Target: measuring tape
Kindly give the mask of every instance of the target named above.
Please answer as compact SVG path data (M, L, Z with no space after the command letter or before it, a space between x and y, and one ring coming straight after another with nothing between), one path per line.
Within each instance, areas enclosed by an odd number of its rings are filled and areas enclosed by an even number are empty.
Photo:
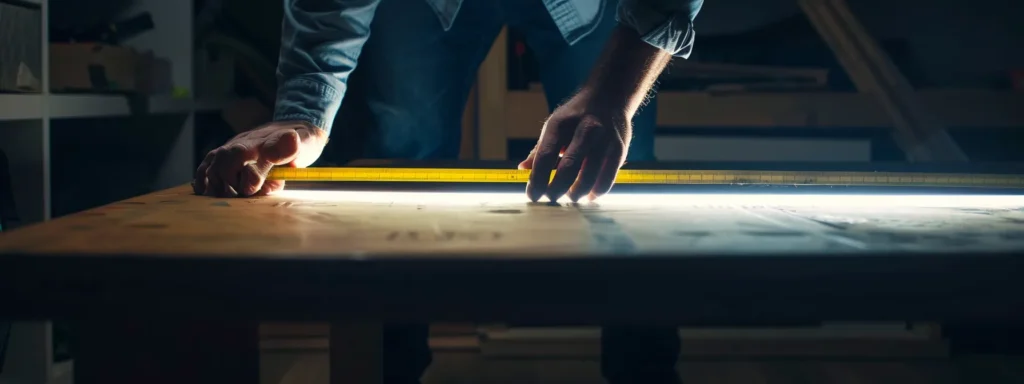
M998 188L1024 188L1024 176L1020 175L867 172L749 171L707 170L620 170L615 182L622 184L737 184L770 185L893 186L966 187ZM526 183L529 178L530 170L496 169L412 168L273 168L267 179L276 180L318 182L408 182L431 183Z

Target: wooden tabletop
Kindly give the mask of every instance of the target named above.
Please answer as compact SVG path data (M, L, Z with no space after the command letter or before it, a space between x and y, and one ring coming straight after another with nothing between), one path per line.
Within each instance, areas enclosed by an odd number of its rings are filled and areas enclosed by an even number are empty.
M952 199L933 196L895 196L882 199L807 195L765 196L700 194L685 196L613 194L599 204L528 204L522 193L483 194L426 192L288 191L272 198L220 199L192 195L184 186L123 201L0 235L0 291L9 305L0 304L0 316L76 316L100 310L140 314L240 316L269 319L303 319L356 316L378 319L609 321L661 320L694 323L775 323L823 320L918 320L1014 318L1023 314L1019 273L1024 265L1024 199L1018 196Z

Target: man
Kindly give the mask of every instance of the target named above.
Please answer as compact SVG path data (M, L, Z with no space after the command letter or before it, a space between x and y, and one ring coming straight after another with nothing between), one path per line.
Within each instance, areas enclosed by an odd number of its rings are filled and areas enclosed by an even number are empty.
M522 31L539 60L542 81L552 113L543 126L538 144L519 167L532 170L526 193L531 200L596 198L609 191L624 160L653 160L654 105L640 110L659 75L672 56L688 57L694 41L692 22L703 0L330 0L285 0L285 16L278 74L280 79L274 122L238 136L208 154L195 173L195 193L216 196L246 196L271 193L284 188L284 182L264 180L272 166L309 166L320 156L346 92L354 85L364 99L376 127L369 146L370 156L421 160L457 158L461 113L478 68L503 24ZM607 327L603 333L603 373L611 383L662 383L678 381L674 368L679 348L675 328ZM415 383L430 361L426 326L390 326L385 329L385 380L394 383ZM549 184L550 171L557 171Z

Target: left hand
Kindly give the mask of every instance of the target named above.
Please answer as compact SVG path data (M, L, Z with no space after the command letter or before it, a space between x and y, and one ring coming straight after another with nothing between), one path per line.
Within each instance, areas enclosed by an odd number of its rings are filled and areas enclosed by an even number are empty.
M586 195L591 201L608 192L611 188L619 170L625 161L632 134L632 127L624 106L617 106L605 101L585 89L554 111L544 124L538 143L528 157L518 165L520 169L530 169L531 173L527 188L527 196L535 202L545 195L553 202L567 193L574 203ZM550 172L555 169L554 179L550 179Z

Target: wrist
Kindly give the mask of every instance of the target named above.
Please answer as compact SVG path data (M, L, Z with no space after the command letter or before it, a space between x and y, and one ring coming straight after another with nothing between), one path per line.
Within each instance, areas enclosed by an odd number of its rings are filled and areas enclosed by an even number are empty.
M283 121L276 121L268 125L275 128L272 129L284 129L305 130L315 134L318 136L327 136L327 131L306 120L287 120Z
M264 129L273 130L292 130L297 133L301 140L308 140L312 139L315 142L320 142L326 144L329 139L329 135L327 131L306 120L286 120L284 121L275 121L265 126Z

